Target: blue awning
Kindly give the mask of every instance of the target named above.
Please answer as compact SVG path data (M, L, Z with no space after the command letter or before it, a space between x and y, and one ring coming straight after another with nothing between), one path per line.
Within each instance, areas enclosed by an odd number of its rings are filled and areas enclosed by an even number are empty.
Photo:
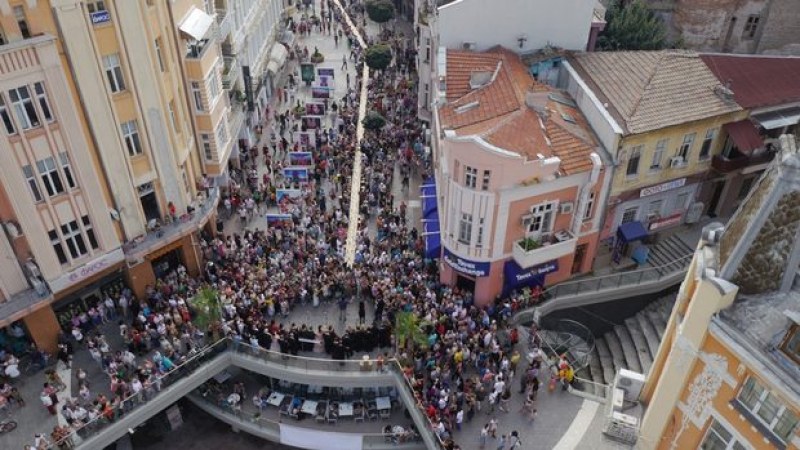
M504 275L503 296L507 295L513 290L528 287L543 286L546 274L558 271L559 267L558 260L554 260L524 269L513 259L509 259L504 266Z
M629 243L648 237L648 232L640 221L634 221L632 222L628 222L620 225L617 231L617 236L622 242Z
M429 259L436 259L440 257L441 250L440 227L438 217L434 219L423 219L423 231L422 235L425 243L425 257Z

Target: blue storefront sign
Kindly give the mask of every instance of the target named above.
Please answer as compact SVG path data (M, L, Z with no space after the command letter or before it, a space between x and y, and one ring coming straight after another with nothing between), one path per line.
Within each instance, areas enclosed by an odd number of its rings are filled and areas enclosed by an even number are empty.
M92 24L96 24L105 23L110 21L110 14L106 9L101 11L97 11L90 14Z
M537 286L543 286L544 280L546 274L559 271L558 260L552 260L545 263L524 269L520 266L513 259L506 262L504 268L504 288L503 290L506 294L512 290L524 287Z
M443 257L444 261L446 262L457 271L470 275L478 277L483 277L488 276L490 269L490 262L476 262L467 260L457 256L446 248L444 248Z

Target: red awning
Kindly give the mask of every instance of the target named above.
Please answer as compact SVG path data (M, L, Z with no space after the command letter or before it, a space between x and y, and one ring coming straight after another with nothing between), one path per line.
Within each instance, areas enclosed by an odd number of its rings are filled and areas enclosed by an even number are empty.
M753 124L749 119L726 124L723 127L733 141L740 152L749 156L753 150L763 147L764 143L762 138Z

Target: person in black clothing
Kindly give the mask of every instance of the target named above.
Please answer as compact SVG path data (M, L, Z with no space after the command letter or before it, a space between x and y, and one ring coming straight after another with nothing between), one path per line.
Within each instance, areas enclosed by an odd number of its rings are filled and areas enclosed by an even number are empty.
M362 298L359 302L359 324L364 324L365 322L366 312L365 307L365 303L363 299Z

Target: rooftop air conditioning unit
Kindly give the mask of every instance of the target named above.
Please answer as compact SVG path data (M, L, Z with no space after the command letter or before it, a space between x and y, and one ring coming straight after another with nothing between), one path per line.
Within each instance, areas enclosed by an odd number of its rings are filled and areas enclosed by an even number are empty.
M645 376L639 373L624 369L620 369L617 374L614 381L614 387L624 391L624 399L627 401L634 402L638 400L645 382Z
M477 43L475 42L463 42L462 45L462 49L465 50L475 50L477 47Z
M670 168L680 168L685 166L686 162L682 156L675 156L670 159Z
M573 202L564 202L559 205L559 212L562 214L572 214L574 206Z

